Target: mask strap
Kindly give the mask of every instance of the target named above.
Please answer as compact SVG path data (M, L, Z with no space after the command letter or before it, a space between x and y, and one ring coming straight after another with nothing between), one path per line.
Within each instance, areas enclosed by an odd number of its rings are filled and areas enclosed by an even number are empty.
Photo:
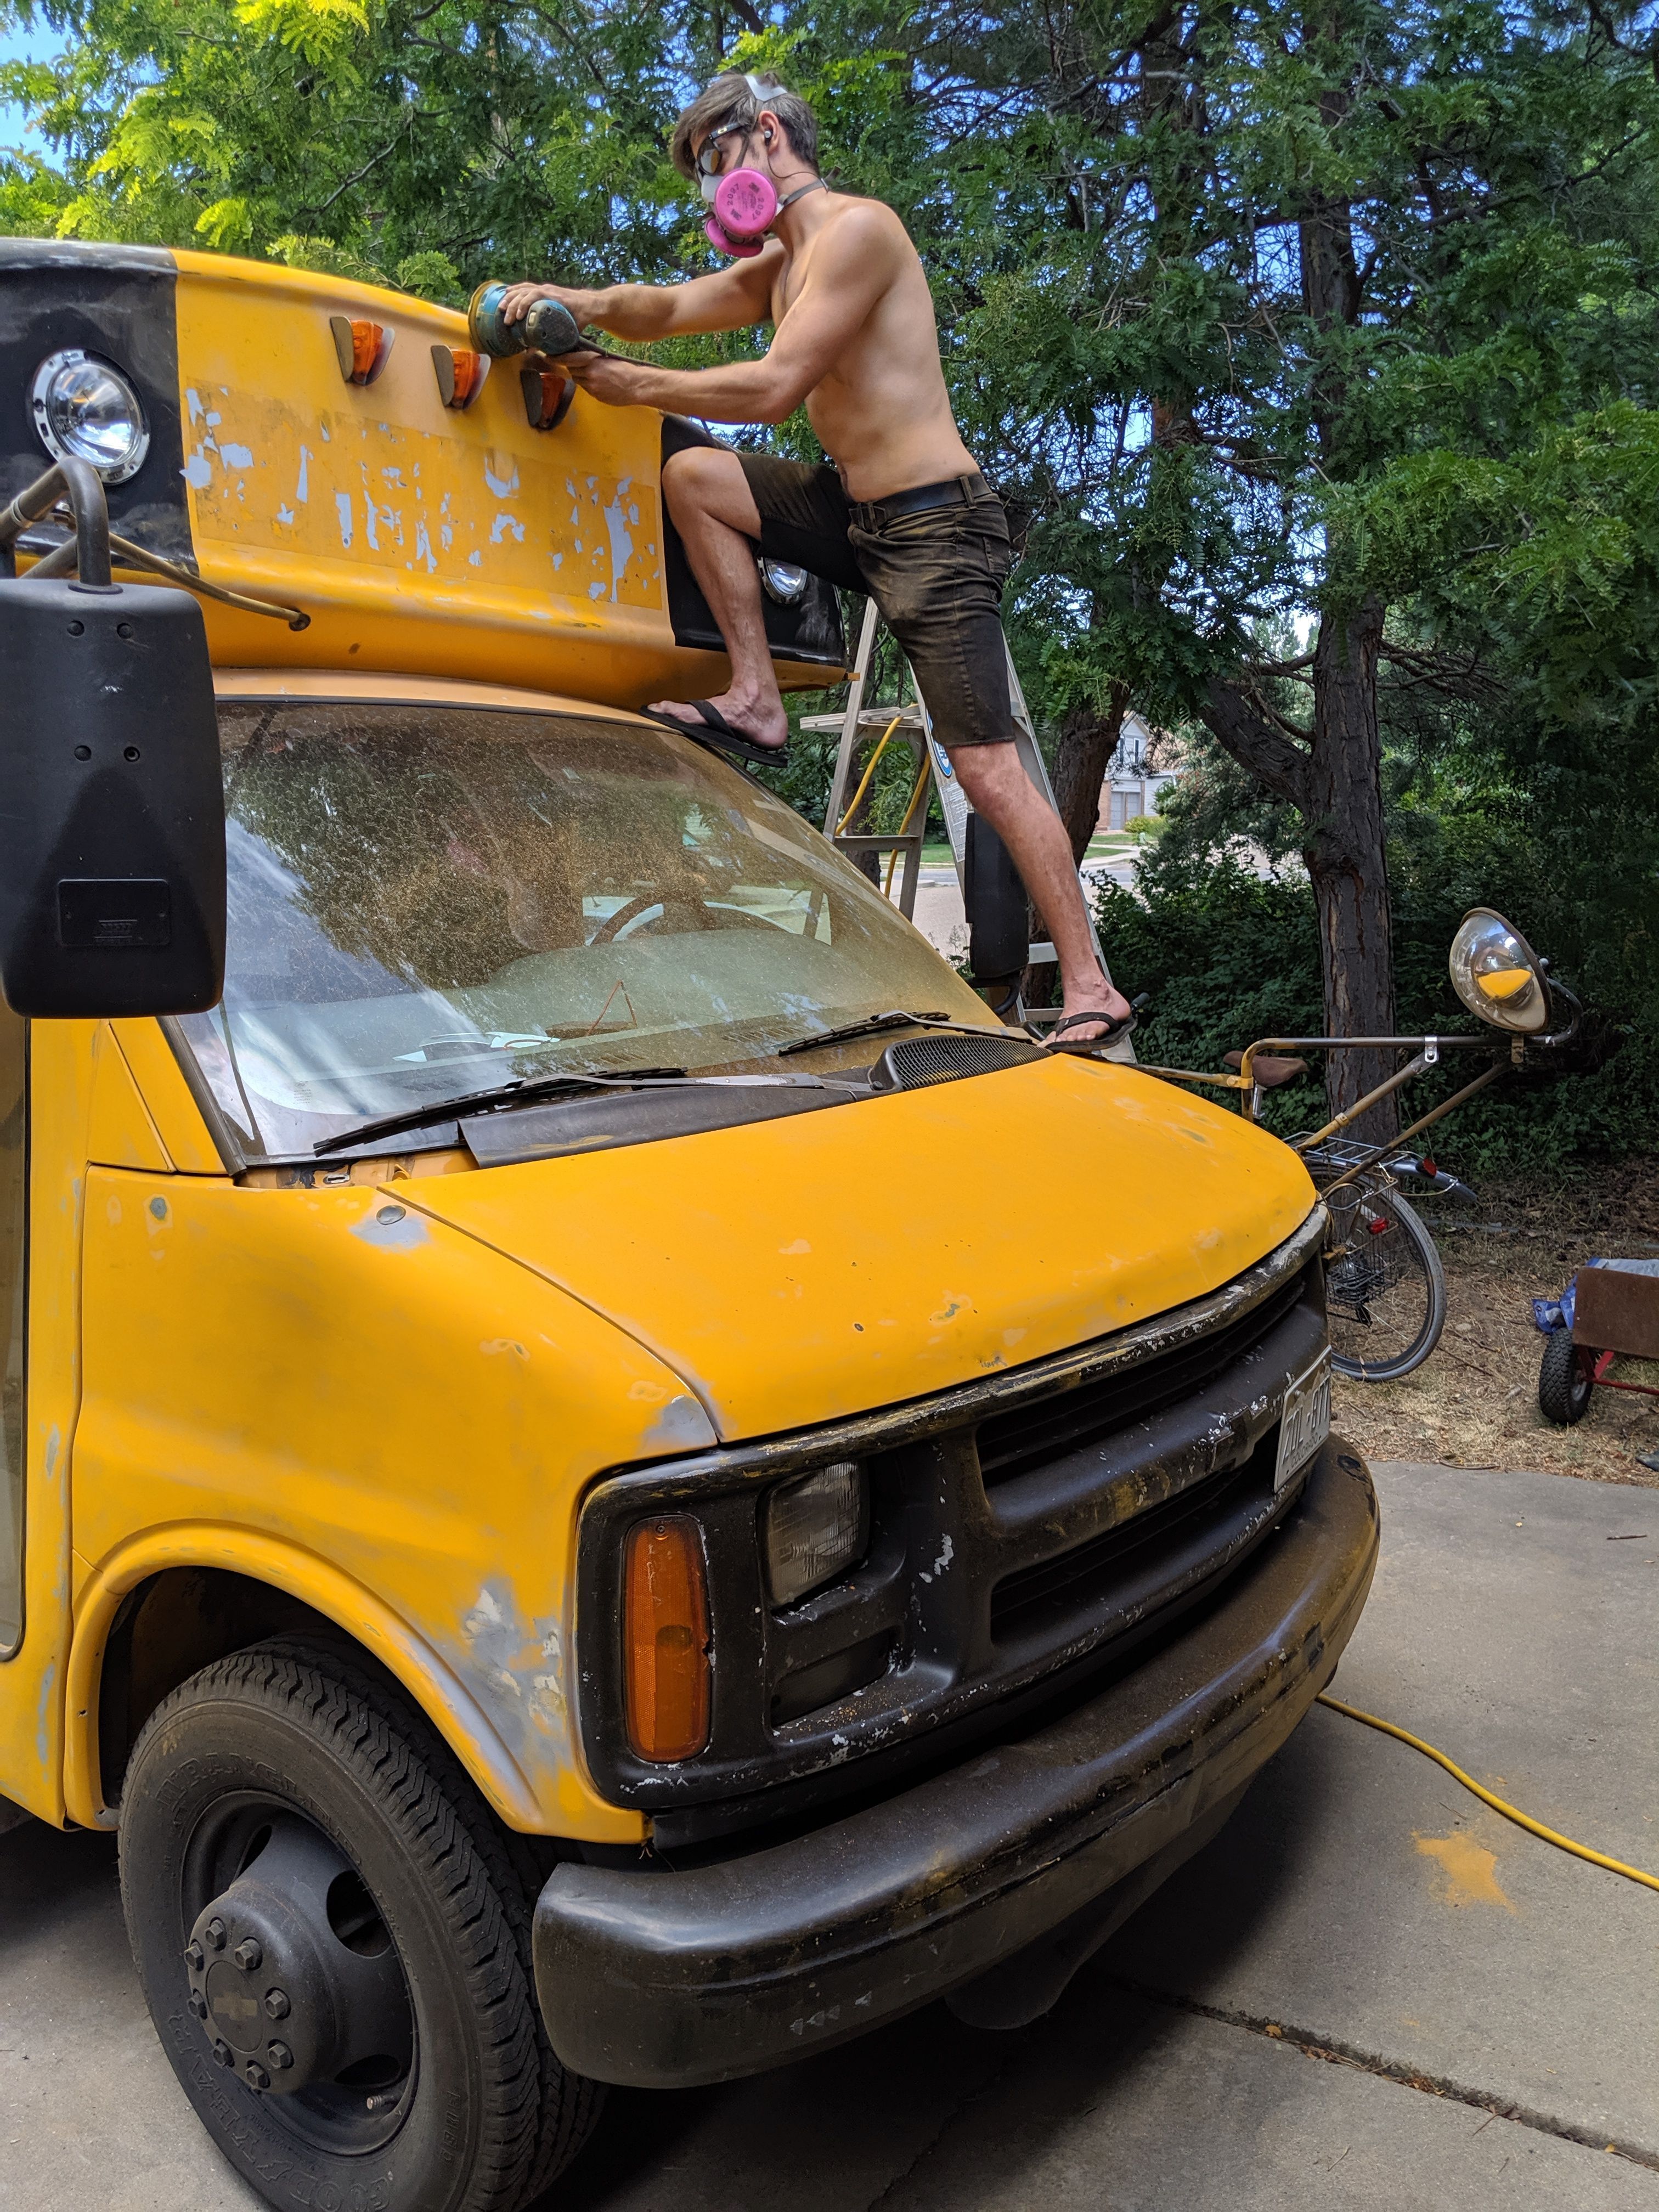
M826 181L821 178L815 178L805 185L798 188L779 201L777 211L779 216L799 198L817 189L830 190Z

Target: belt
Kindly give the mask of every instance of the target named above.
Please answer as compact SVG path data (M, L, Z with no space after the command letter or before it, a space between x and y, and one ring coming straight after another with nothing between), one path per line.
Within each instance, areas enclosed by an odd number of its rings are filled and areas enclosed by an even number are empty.
M993 496L981 474L976 473L908 489L872 502L848 501L849 517L853 526L870 532L878 532L886 524L904 516L961 503L970 505L981 498Z

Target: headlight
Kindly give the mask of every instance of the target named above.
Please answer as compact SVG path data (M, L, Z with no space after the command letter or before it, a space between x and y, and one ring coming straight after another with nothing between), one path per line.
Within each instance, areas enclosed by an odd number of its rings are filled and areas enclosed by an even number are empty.
M1455 937L1449 957L1449 977L1464 1006L1492 1027L1533 1035L1547 1028L1550 1017L1549 993L1535 955L1524 939L1494 910L1477 908L1466 915Z
M50 355L35 374L31 403L37 430L48 452L57 459L75 458L91 463L107 483L119 483L133 476L143 462L150 439L139 396L125 375L108 362L76 348Z
M769 1591L775 1606L790 1605L860 1559L867 1541L866 1486L861 1467L850 1462L837 1463L799 1479L778 1485L765 1498L763 1512L763 1535Z
M762 581L767 594L778 604L790 606L798 604L805 595L810 580L809 572L804 568L764 557L758 562Z

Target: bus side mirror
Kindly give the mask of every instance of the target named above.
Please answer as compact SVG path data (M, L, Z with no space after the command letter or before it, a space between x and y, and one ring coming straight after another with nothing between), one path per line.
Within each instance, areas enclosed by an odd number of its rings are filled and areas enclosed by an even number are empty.
M218 731L204 625L198 604L181 589L25 578L0 583L0 988L14 1012L34 1018L109 1018L205 1011L222 994L226 924L226 847Z

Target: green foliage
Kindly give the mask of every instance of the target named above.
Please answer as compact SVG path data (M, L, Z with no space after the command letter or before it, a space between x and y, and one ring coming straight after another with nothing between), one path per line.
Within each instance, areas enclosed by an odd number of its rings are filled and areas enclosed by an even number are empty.
M1540 871L1542 855L1504 825L1473 816L1391 845L1399 1012L1401 1033L1450 1035L1476 1029L1449 987L1446 957L1456 926L1471 904L1494 904L1520 927L1565 979L1623 1014L1591 1016L1588 1050L1556 1071L1506 1078L1424 1138L1440 1159L1472 1176L1502 1169L1557 1170L1574 1158L1608 1158L1659 1146L1659 974L1650 941L1598 942ZM1115 975L1130 992L1152 994L1136 1037L1144 1062L1198 1071L1219 1070L1224 1054L1260 1038L1322 1034L1321 981L1311 888L1301 875L1261 877L1237 854L1211 863L1180 852L1176 834L1142 869L1139 898L1108 879L1097 894L1097 914ZM1304 1079L1269 1095L1263 1120L1282 1135L1320 1126L1327 1115L1322 1085ZM1448 1054L1438 1073L1419 1079L1402 1103L1402 1123L1424 1113L1478 1072L1480 1062Z
M947 373L966 435L1010 505L1022 549L1008 611L1023 681L1048 733L1122 700L1183 733L1197 762L1141 867L1146 904L1108 893L1115 961L1158 999L1174 1057L1317 1020L1316 944L1305 886L1288 871L1310 826L1194 734L1208 684L1244 671L1288 735L1308 724L1307 624L1374 591L1390 609L1380 708L1401 1018L1451 1020L1439 969L1459 901L1504 902L1587 988L1626 1044L1600 1074L1479 1109L1468 1141L1540 1159L1649 1136L1647 1038L1659 1022L1659 102L1649 15L1626 0L1503 9L1486 0L1359 0L1311 16L1287 1L1073 0L975 11L934 0L781 0L743 37L705 0L0 0L0 23L49 23L64 42L57 62L0 69L0 89L36 117L58 163L0 158L0 223L19 234L158 240L362 276L457 305L486 276L665 281L710 266L698 203L665 160L672 115L719 62L776 69L818 106L830 174L892 203L917 235L939 307ZM826 801L833 738L796 735L791 763L765 779L815 818ZM875 823L894 828L909 789L896 749L873 779ZM665 356L690 368L761 343L749 332L677 341ZM1209 856L1237 839L1286 872L1273 882ZM800 418L772 434L780 451L817 453Z

